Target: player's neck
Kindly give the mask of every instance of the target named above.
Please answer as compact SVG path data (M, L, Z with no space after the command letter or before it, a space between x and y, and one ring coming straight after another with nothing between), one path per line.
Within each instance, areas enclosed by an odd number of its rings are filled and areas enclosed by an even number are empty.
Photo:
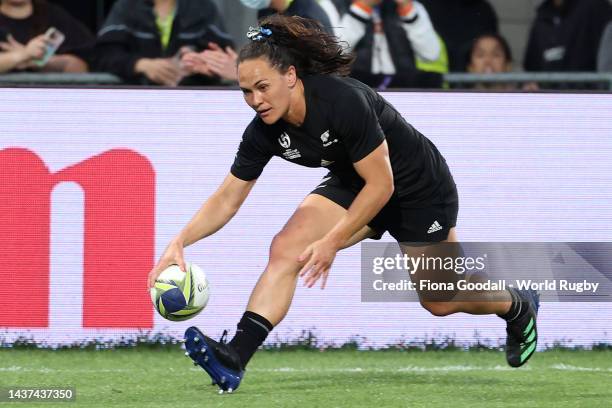
M33 12L33 6L31 2L18 5L12 5L7 2L3 2L0 6L0 13L10 18L17 19L23 19L27 18L31 16Z
M302 125L305 119L306 115L306 104L303 81L299 79L294 90L292 93L288 113L282 118L287 122L293 125L298 127Z

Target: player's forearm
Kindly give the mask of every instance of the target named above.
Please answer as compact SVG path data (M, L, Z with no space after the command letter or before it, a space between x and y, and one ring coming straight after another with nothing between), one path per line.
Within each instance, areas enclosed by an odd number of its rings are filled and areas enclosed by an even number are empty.
M340 248L357 232L363 228L382 209L392 196L394 189L392 179L390 183L368 183L364 186L351 205L346 214L326 236L330 241L335 243Z
M238 211L239 207L234 207L225 203L222 197L218 194L214 194L208 199L176 238L185 247L190 245L202 239L215 233L228 223Z

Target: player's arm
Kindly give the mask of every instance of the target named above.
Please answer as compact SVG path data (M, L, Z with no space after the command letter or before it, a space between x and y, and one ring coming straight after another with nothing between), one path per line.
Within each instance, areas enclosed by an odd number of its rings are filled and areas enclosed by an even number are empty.
M185 266L183 255L183 248L194 243L199 240L215 233L230 221L237 212L255 184L256 180L246 181L239 179L230 173L216 191L206 201L178 235L171 241L158 262L149 274L148 281L151 288L154 284L155 280L164 269L170 265L177 264L184 272Z
M324 237L308 246L297 260L305 263L298 275L305 277L304 284L310 288L322 277L321 289L325 288L329 270L337 252L342 248L355 233L363 228L383 207L389 200L394 191L394 181L389 156L387 143L384 141L365 157L354 163L355 169L366 183L349 208L347 212L328 234Z
M357 232L363 228L384 206L388 202L394 191L394 180L386 140L378 147L361 160L353 164L357 172L365 180L365 185L356 197L345 215L325 237L331 243L340 248Z
M213 234L227 224L237 212L247 197L257 180L245 181L240 179L229 173L221 185L204 203L199 210L193 217L176 238L185 247L194 243L201 239Z

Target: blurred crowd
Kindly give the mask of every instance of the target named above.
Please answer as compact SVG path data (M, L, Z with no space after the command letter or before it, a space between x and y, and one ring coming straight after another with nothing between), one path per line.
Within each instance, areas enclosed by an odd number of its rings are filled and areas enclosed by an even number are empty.
M114 74L129 84L173 86L234 84L236 80L237 41L227 31L232 16L223 16L213 0L118 0L109 2L105 20L99 27L86 24L70 6L70 2L39 0L0 0L0 73L17 72L59 72L66 73L105 72ZM495 9L486 0L227 0L257 11L260 18L275 12L317 19L323 28L339 37L356 57L351 75L377 89L396 87L445 88L443 73L454 72L487 74L516 71L510 46L500 33ZM528 72L612 72L612 2L608 0L543 0L537 7L536 16L531 26L522 69ZM514 84L482 85L478 88L516 89ZM520 85L535 90L537 84Z

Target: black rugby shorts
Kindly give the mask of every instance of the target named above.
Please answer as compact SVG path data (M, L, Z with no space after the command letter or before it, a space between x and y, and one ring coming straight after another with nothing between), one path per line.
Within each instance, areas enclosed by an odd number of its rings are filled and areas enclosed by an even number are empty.
M458 211L458 196L454 183L440 203L422 204L417 207L407 204L393 197L367 225L378 233L371 239L379 239L387 230L394 239L401 243L425 243L440 242L446 240L450 229L456 226ZM311 193L326 197L347 210L359 192L344 185L336 175L328 173L317 187Z

